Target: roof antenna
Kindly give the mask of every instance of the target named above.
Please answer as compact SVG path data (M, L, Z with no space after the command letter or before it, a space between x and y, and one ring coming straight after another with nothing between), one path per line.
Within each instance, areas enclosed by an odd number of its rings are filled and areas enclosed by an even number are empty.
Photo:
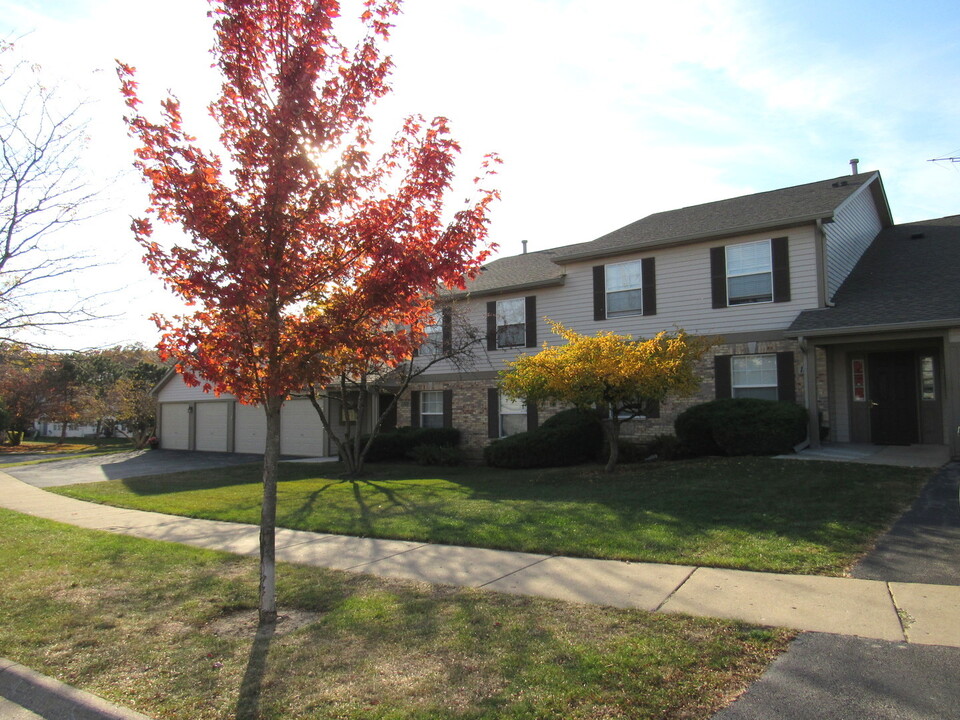
M527 254L527 247L528 241L526 240L522 240L522 248L523 246L522 254Z
M851 166L851 170L852 170L851 174L854 175L858 174L858 168L859 158L854 158L849 161Z

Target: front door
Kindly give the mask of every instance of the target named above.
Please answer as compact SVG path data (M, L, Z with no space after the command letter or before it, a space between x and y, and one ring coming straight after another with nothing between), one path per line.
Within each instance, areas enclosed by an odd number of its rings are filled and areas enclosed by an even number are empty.
M919 442L916 354L912 352L888 352L868 355L870 398L871 441L876 444L887 445L907 445Z

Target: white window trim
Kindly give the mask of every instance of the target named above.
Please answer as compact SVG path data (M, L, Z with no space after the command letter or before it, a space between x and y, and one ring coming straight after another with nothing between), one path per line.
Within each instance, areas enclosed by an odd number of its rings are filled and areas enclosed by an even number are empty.
M526 326L526 297L510 298L496 301L496 349L509 349L526 346L527 329ZM510 302L519 302L521 306L524 318L523 323L515 323L511 324L501 323L501 318L500 305ZM501 328L517 326L515 325L523 325L523 338L518 344L504 345L500 345Z
M605 314L607 319L636 315L643 315L643 269L642 260L634 260L617 263L612 263L604 266L604 290L605 294L604 301ZM632 264L638 265L640 271L639 275L640 279L639 285L621 288L618 290L610 291L608 278L609 268L628 265ZM611 316L609 296L613 293L626 292L636 290L640 291L640 308L617 312Z
M726 273L725 278L727 302L727 307L738 307L744 305L756 305L770 303L774 302L773 279L773 262L772 241L768 239L763 240L732 244L725 247L725 263ZM758 273L754 272L748 273L731 273L729 269L729 253L731 248L742 247L749 245L759 245L764 243L767 247L769 270L764 272ZM732 302L729 282L732 277L744 277L763 274L768 274L770 278L770 299L742 302Z
M757 354L735 355L731 357L730 379L731 397L738 397L736 393L738 389L750 390L751 389L766 389L773 388L775 395L779 395L779 380L776 353L755 353ZM734 366L738 359L753 358L755 357L768 358L772 358L774 370L774 383L744 385L739 385L735 383L736 373Z

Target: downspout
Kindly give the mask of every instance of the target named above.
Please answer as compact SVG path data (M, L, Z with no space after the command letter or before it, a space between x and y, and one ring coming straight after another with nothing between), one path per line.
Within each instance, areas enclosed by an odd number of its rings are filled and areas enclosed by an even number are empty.
M832 300L828 297L828 252L823 220L818 218L816 221L816 230L818 263L820 267L820 271L818 274L819 292L822 307L834 307L835 305Z

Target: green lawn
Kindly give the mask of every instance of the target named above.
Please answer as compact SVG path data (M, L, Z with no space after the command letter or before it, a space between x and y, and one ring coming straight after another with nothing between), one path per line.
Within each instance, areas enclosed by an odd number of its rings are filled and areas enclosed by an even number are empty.
M257 563L255 559L87 530L0 510L0 655L158 718L298 720L305 718L373 720L588 718L708 718L752 681L787 644L791 633L726 622L592 607L471 590L428 586L284 564L277 569L281 620L274 633L256 632Z
M626 466L610 477L595 467L508 472L475 467L426 469L415 466L370 466L370 475L362 480L344 479L340 465L282 464L278 497L278 524L284 527L342 534L394 538L565 555L698 565L805 574L842 575L915 495L931 472L927 470L758 458L731 458ZM257 524L260 504L259 467L245 466L219 470L61 487L55 492L98 502L190 516Z

